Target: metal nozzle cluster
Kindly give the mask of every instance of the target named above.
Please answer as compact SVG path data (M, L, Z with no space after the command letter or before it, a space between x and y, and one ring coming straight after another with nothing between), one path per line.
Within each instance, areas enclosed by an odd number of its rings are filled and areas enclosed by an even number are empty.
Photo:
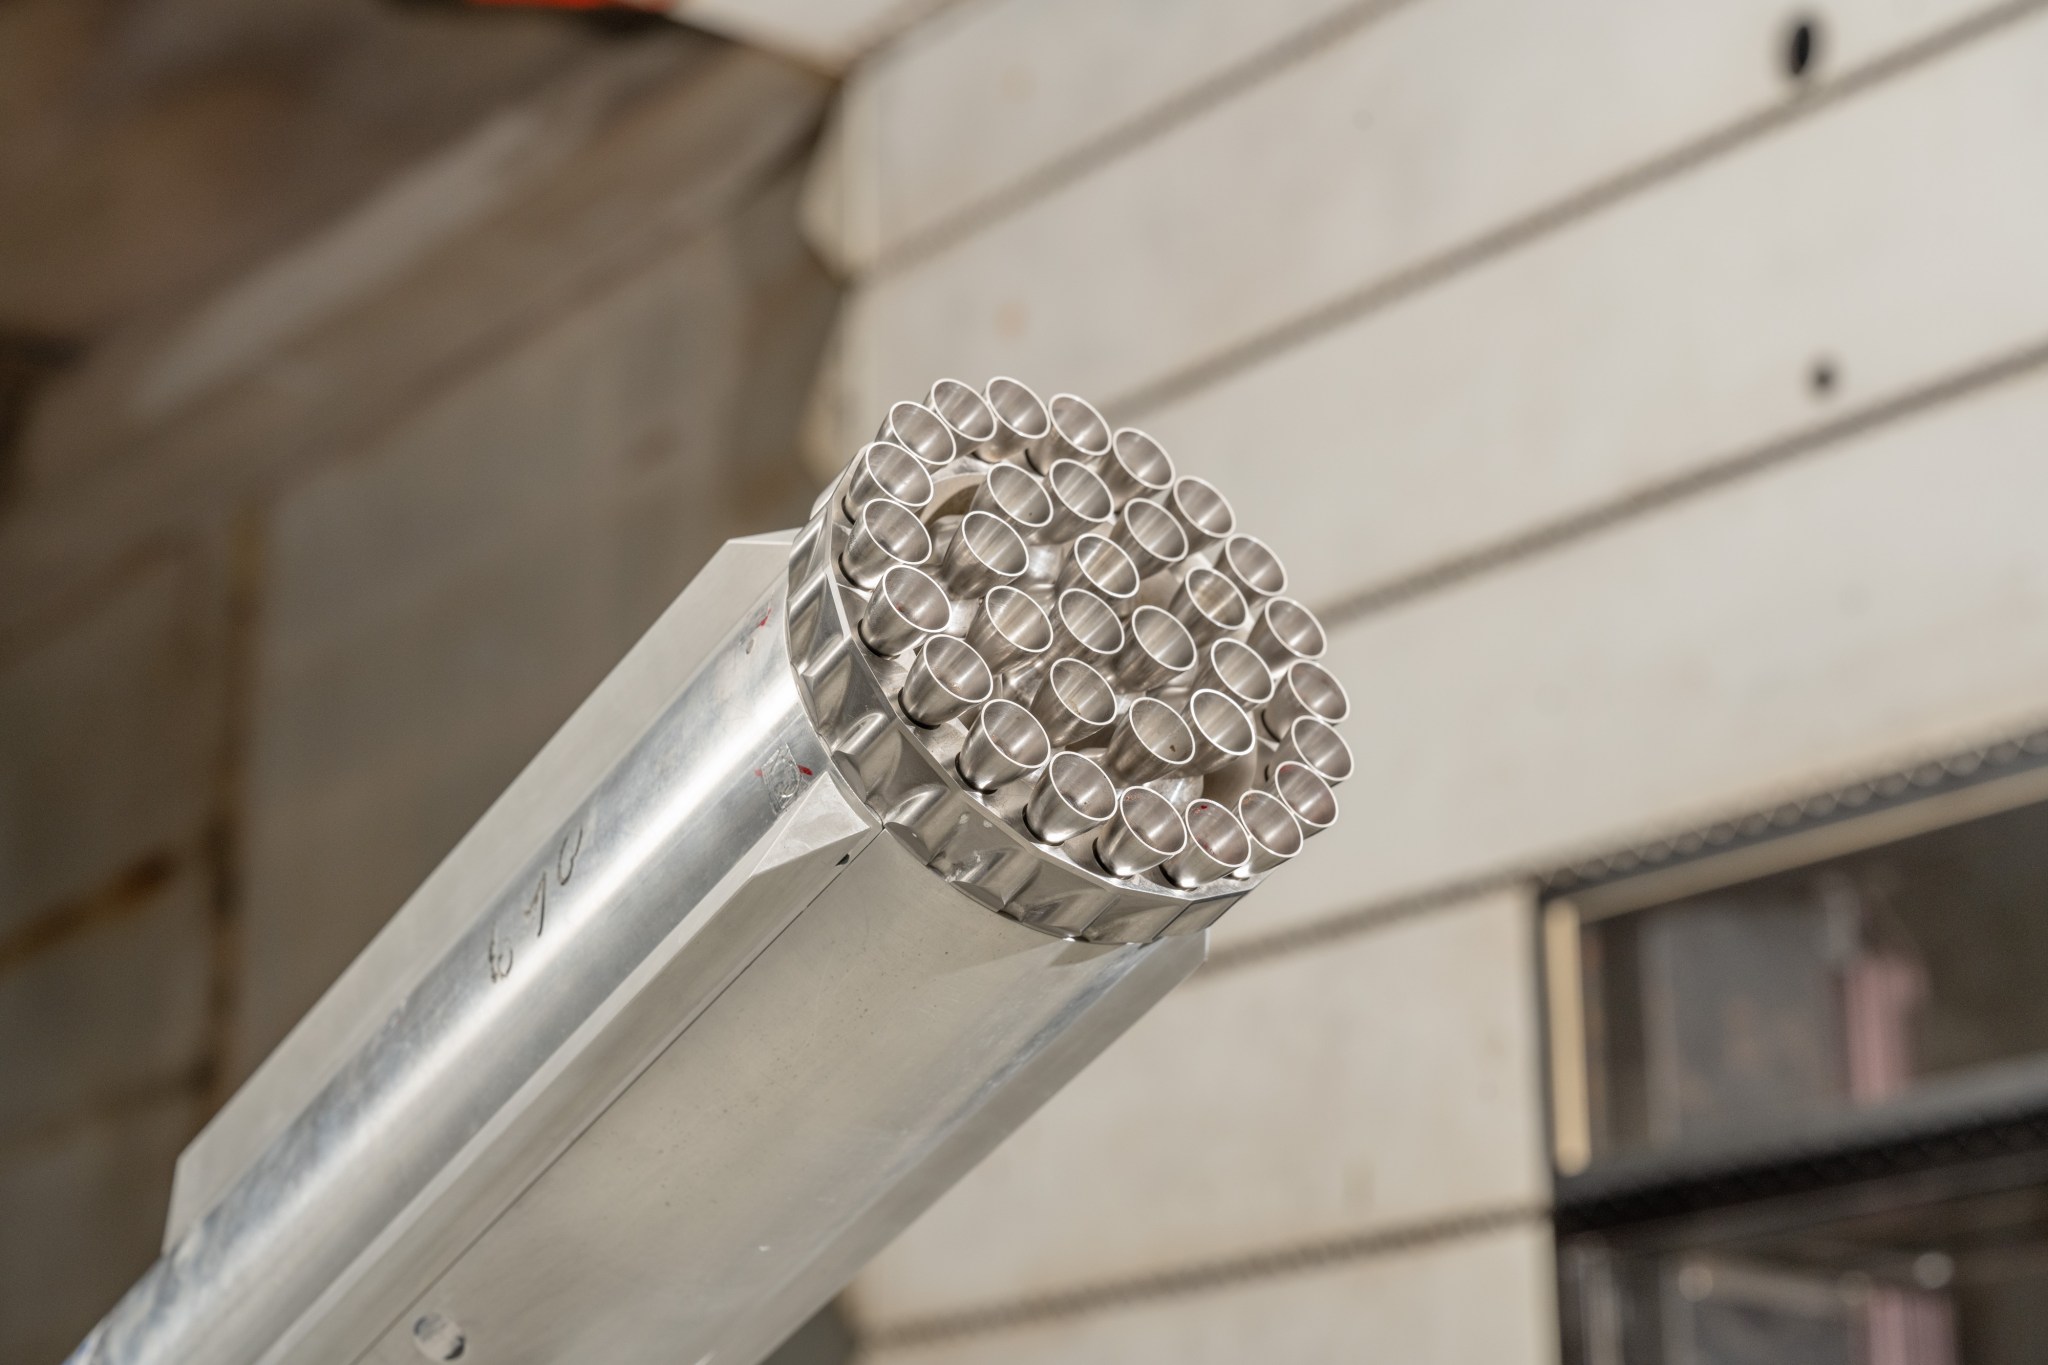
M1350 708L1341 683L1319 662L1327 637L1311 610L1286 595L1287 573L1271 546L1242 530L1224 493L1203 479L1180 475L1162 443L1136 428L1113 429L1090 403L1069 393L1044 400L1020 381L1002 376L978 388L941 379L922 400L894 403L828 499L840 522L835 565L861 640L903 718L969 793L1051 855L1107 877L1187 890L1249 878L1281 864L1337 818L1335 787L1352 773L1352 753L1335 728Z

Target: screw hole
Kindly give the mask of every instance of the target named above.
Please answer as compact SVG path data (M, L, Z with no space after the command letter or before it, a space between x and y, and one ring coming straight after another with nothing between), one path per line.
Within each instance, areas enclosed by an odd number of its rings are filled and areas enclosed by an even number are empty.
M1808 378L1809 389L1816 398L1826 398L1832 395L1838 383L1838 374L1833 361L1825 356L1813 361L1809 369Z
M1799 16L1786 29L1783 54L1784 69L1789 78L1796 81L1803 80L1817 69L1822 51L1821 25L1816 17Z
M416 1320L412 1330L416 1347L426 1359L445 1362L459 1360L466 1351L466 1339L456 1324L437 1313L429 1313Z

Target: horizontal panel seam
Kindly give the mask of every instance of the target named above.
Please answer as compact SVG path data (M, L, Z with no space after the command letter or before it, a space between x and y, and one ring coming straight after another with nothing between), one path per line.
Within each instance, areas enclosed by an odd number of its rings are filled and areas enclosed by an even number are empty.
M1418 1250L1547 1220L1548 1204L1518 1203L1349 1235L1320 1239L1044 1294L1012 1302L911 1319L858 1333L862 1349L914 1346L1019 1327L1131 1305L1190 1296L1235 1286Z

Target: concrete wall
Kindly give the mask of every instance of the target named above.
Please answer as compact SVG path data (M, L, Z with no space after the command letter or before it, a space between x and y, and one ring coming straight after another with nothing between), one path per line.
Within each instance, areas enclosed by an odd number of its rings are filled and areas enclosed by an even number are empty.
M541 139L491 163L481 199L475 143L459 141L338 226L139 337L117 337L47 395L21 455L36 477L0 515L0 1071L0 1361L57 1362L156 1254L175 1155L725 537L798 519L812 486L796 457L796 425L838 293L797 232L798 169L829 90L823 79L746 50L691 39L686 63L626 41L495 125ZM140 390L198 360L207 382L154 416ZM405 210L454 203L467 215L451 233L446 215Z
M821 469L843 460L885 405L946 374L1014 373L1048 393L1070 387L1162 437L1185 470L1216 478L1331 624L1362 774L1343 789L1344 827L1219 926L1215 961L910 1230L857 1281L848 1304L875 1363L1379 1358L1540 1363L1556 1356L1529 885L1544 870L2040 723L2048 706L2048 551L2036 515L2048 493L2048 278L2037 265L2048 209L2035 146L2048 120L2048 6L1964 0L1843 0L1811 6L1647 0L1163 3L1139 0L961 0L855 68L808 192L809 228L855 283L810 431Z

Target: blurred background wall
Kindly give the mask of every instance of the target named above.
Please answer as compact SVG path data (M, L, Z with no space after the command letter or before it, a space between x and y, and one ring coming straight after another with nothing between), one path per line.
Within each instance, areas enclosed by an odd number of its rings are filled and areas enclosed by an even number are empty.
M1967 0L1566 0L1536 7L1489 0L956 0L951 5L683 5L739 42L636 15L558 16L393 4L14 0L0 10L0 470L0 1360L56 1361L153 1255L175 1153L725 537L794 520L888 404L948 374L1080 391L1225 487L1331 627L1360 763L1342 829L1221 927L1208 965L860 1276L840 1309L872 1363L1390 1358L1511 1365L1560 1358L1553 1137L1538 903L1561 869L1772 817L1815 793L2026 733L2048 716L2048 462L2047 233L2048 5Z

